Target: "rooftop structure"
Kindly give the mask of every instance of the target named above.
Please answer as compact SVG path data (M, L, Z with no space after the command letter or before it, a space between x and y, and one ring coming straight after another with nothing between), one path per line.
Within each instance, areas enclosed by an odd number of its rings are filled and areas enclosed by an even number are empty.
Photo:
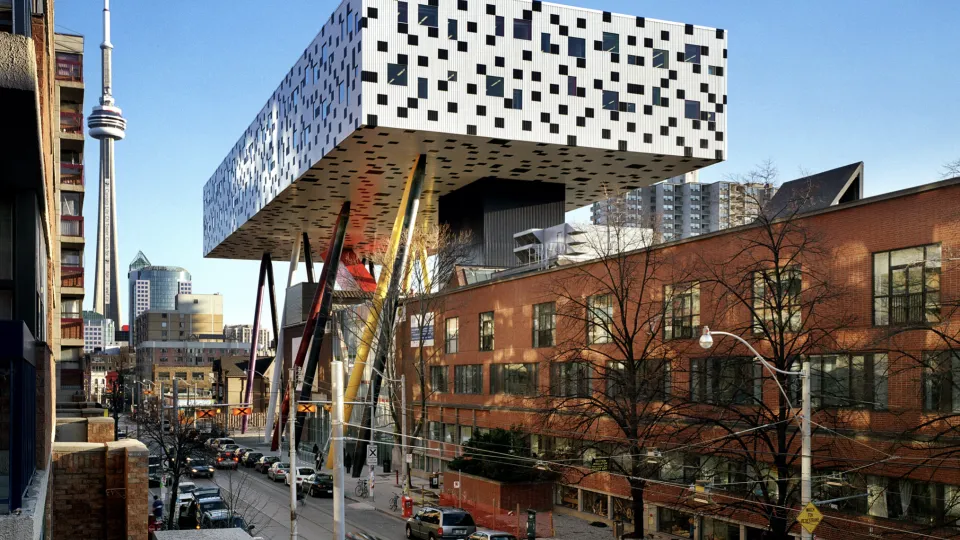
M606 193L640 187L723 160L726 154L726 33L722 30L539 2L492 1L427 4L388 2L371 5L349 0L340 4L284 78L204 187L204 253L207 257L257 259L267 251L276 259L289 257L294 238L304 229L320 240L313 243L314 256L320 256L342 201L353 204L345 244L362 254L391 229L406 178L420 154L428 155L421 220L471 230L486 245L499 244L498 251L478 255L495 265L512 264L512 233L559 223L564 212L604 198ZM472 201L457 197L458 191L479 180L486 182L485 191L506 194L497 200ZM506 201L522 184L529 186L523 202Z

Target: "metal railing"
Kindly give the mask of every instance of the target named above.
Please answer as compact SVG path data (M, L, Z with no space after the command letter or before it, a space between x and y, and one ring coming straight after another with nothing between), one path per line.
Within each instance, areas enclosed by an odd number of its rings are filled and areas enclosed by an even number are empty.
M82 237L84 233L83 216L61 216L61 225L60 234L63 236L77 236Z
M60 165L60 180L62 184L84 186L84 168L82 164L62 163Z
M80 55L76 54L58 52L56 55L56 72L55 79L63 81L67 81L82 82L82 61Z
M83 114L79 112L60 111L60 129L62 133L78 134L83 135Z

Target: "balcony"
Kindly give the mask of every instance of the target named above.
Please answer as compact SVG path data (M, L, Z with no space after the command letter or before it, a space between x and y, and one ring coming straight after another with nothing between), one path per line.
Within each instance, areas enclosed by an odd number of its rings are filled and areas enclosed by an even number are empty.
M78 312L61 312L61 340L65 342L69 340L79 340L81 346L83 341L83 323L82 314Z
M60 163L60 182L65 185L84 186L84 169L82 164L66 163Z
M61 216L61 222L60 232L61 236L80 237L84 236L83 216L68 216Z
M83 116L81 112L61 111L60 114L60 129L61 133L65 133L79 135L83 135Z
M80 288L80 295L84 286L84 268L81 266L65 265L61 265L61 288Z
M81 56L77 54L58 52L56 55L56 80L78 82L82 82L82 63Z

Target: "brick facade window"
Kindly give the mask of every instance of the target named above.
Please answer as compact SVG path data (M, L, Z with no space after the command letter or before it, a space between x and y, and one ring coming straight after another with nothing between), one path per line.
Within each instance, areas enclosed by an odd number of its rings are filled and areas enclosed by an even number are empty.
M754 272L752 277L753 285L753 327L755 333L761 333L766 325L782 325L784 330L797 331L801 325L801 315L800 298L802 281L800 267L793 266L788 268L783 268L778 271L774 269Z
M445 320L445 353L450 354L456 354L459 350L459 317L452 317Z
M874 298L873 321L875 325L890 325L932 323L940 322L940 294L941 248L940 243L873 254L874 274Z
M480 326L479 330L480 334L479 346L479 350L484 351L492 351L494 348L494 312L491 311L480 314L479 318L480 322Z
M589 364L581 362L563 362L551 364L551 394L558 397L589 397L591 389L590 386L590 368Z
M608 363L604 375L607 385L607 397L611 399L638 399L656 401L666 401L672 394L672 367L669 360L649 358L635 362L633 371L636 378L633 395L626 395L630 375L627 362L613 361Z
M588 344L604 344L612 342L610 330L613 320L613 312L612 297L609 293L602 295L593 295L588 298L588 325L587 334Z
M447 370L447 366L430 366L430 386L432 391L442 393L448 391Z
M881 409L887 409L887 381L888 373L887 353L869 353L850 355L818 355L810 357L811 369L811 397L813 406L818 407Z
M483 391L483 365L476 365L454 366L455 384L454 392L457 394L481 394Z
M753 404L761 399L762 377L762 366L752 358L729 357L725 358L691 358L691 399L695 402L746 405Z
M491 393L526 396L536 395L538 376L538 363L516 363L514 364L491 364Z
M537 348L544 347L551 347L555 345L555 314L556 310L554 302L550 302L533 305L533 347Z
M960 369L960 354L956 351L926 351L922 357L923 365L922 369L923 389L923 411L949 412L960 412Z
M686 339L698 337L698 332L700 312L700 290L698 282L679 285L667 285L664 290L665 305L664 326L664 340L679 339Z

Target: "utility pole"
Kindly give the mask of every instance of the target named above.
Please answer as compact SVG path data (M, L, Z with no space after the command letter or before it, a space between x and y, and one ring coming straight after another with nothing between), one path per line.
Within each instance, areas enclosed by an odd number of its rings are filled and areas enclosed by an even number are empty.
M344 371L342 361L332 360L331 365L333 400L332 408L331 437L333 458L333 503L334 533L333 540L345 540L345 535L344 477L346 472L344 467L343 430L344 400Z
M290 540L297 540L298 536L297 523L297 491L296 486L297 470L295 434L296 402L297 397L294 392L295 387L296 367L291 367L289 371L288 394L290 397L290 407L288 417L288 429L289 457L290 467L288 471L288 477L290 481Z
M804 356L802 367L803 371L802 378L802 404L801 408L802 422L801 427L802 435L801 458L801 507L806 507L812 500L812 483L811 479L812 473L811 408L811 374L809 357ZM812 540L812 535L805 528L801 528L801 540Z
M401 374L400 380L401 390L401 453L403 461L401 465L403 472L402 484L403 486L402 493L408 494L409 470L409 465L407 462L407 458L409 451L407 436L407 415L406 392L405 374Z

